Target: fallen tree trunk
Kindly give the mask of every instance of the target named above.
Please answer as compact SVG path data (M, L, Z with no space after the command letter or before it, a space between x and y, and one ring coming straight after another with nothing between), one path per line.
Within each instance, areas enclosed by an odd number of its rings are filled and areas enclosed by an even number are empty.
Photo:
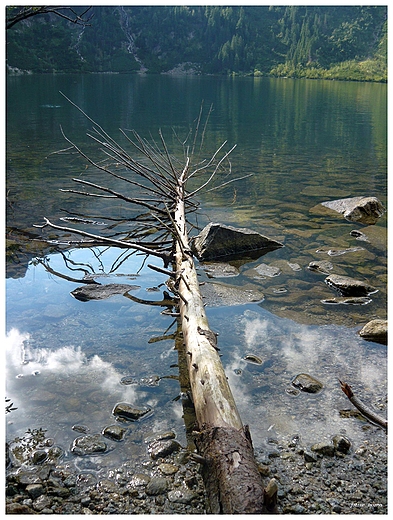
M204 307L194 262L188 240L184 207L184 184L187 178L186 167L178 181L177 194L177 202L174 220L177 229L175 263L176 279L179 295L179 309L187 359L190 383L199 430L195 437L195 444L204 460L203 475L212 514L254 514L263 512L264 494L262 480L254 456L252 442L248 428L243 425L218 354L216 335L210 329Z
M255 460L249 428L243 425L219 357L216 336L209 326L200 290L187 232L187 218L198 206L191 197L208 185L227 159L233 148L227 152L223 152L224 142L208 160L199 160L195 155L197 137L201 121L201 113L197 121L191 150L183 143L185 164L169 154L164 138L160 132L161 150L154 141L152 145L133 132L134 141L122 132L127 141L147 160L149 165L135 160L100 127L81 111L94 125L93 139L99 144L106 157L105 161L93 161L77 146L68 139L72 150L76 151L96 169L134 187L136 191L135 196L131 197L97 183L78 179L72 179L96 191L85 191L63 190L90 197L106 197L115 198L150 211L134 217L135 228L131 234L129 229L114 234L112 226L107 227L107 235L99 235L73 228L57 225L45 217L42 229L49 227L65 233L81 235L89 245L91 240L104 245L134 250L147 256L152 255L163 260L164 268L153 268L169 275L168 287L177 296L177 300L172 302L165 299L157 304L167 306L170 315L176 316L181 325L191 390L198 426L194 434L212 514L255 514L264 512L264 492L262 480ZM208 177L196 190L190 192L186 190L186 183L192 178ZM275 486L270 486L265 505L270 509L276 497ZM154 241L146 242L146 235L152 225L157 229ZM129 176L119 173L119 166L133 175ZM206 124L201 135L200 150L203 144ZM168 236L173 238L173 248L168 247ZM173 274L167 270L169 263L173 264ZM178 305L178 312L171 312L171 307ZM134 180L136 174L143 182ZM139 300L127 293L132 300Z

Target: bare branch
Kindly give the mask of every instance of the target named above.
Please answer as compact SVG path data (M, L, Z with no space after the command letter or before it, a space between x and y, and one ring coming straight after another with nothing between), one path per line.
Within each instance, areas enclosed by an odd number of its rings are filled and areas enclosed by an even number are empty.
M203 109L203 101L202 101L198 118L197 117L197 122L195 131L194 135L194 139L192 147L191 156L193 156L194 155L197 137L198 135L199 127L201 120Z
M141 199L132 199L124 195L109 188L81 179L73 178L72 180L75 182L90 186L102 191L109 193L120 199L133 204L143 206L153 211L156 211L161 214L165 214L164 210L153 205L148 202ZM159 202L161 201L156 201Z
M69 227L61 226L54 224L44 217L45 222L45 226L34 226L37 227L41 227L42 228L47 226L63 231L91 238L100 242L106 243L118 247L123 248L134 249L145 253L151 255L161 258L167 262L168 260L168 252L157 251L132 242L128 242L114 239L98 235L93 234L88 232Z
M59 189L59 191L63 192L67 192L80 195L93 197L104 198L108 198L117 199L118 197L114 195L105 195L92 193L69 189Z
M211 188L205 191L209 192L220 189L227 185L237 181L245 179L254 175L252 173L244 176L229 180L229 181L222 183L218 186Z
M188 178L190 178L209 168L210 166L214 164L216 157L221 150L227 143L227 141L224 141L221 145L216 151L210 159L209 161L202 161L203 166L201 166L197 168L190 174L189 174Z
M109 143L101 141L91 134L86 134L91 138L97 142L105 148L110 149L114 156L105 151L103 152L115 161L118 160L123 166L149 181L154 186L159 190L159 194L167 197L172 198L170 184L165 176L161 175L160 172L154 171L147 168L143 165L135 161L118 145L114 146ZM119 179L132 184L140 186L152 192L157 193L152 187L143 185L127 178L117 174L106 168L106 170L109 174Z
M100 285L99 282L98 282L93 279L86 278L79 279L71 277L54 270L45 262L41 259L37 259L37 262L41 264L45 269L45 270L54 275L58 277L72 282L88 284Z
M211 104L209 110L205 123L201 138L200 148L199 152L201 153L203 147L205 135L208 123L210 119L210 116L213 110L213 104Z
M236 145L234 145L220 160L217 164L214 170L207 181L198 188L192 192L188 194L186 198L192 197L193 196L207 186L211 181L217 172L220 166L224 160L228 157L231 152L235 149ZM215 156L218 153L216 152Z
M91 15L86 19L83 18L92 6L88 7L85 11L78 15L75 10L70 7L60 6L57 7L45 6L20 7L17 12L12 11L16 9L14 6L7 6L6 27L7 31L9 29L19 22L26 19L43 14L52 13L73 23L79 25L86 26L90 25L89 22L92 19L93 15ZM73 16L66 15L63 11L70 11Z
M167 148L165 141L162 134L161 130L160 129L159 133L162 144L164 148L167 159L172 173L175 180L177 180L177 173L173 166L170 155Z

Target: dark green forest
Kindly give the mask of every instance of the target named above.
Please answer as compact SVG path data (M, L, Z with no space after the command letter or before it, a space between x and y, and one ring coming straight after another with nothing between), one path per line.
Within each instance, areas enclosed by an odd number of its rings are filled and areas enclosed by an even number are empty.
M115 73L169 73L265 75L289 77L321 78L366 81L387 81L387 6L138 6L93 6L91 10L92 17L88 24L76 24L52 13L35 16L17 23L6 32L6 49L7 69L9 73L31 72L38 73L110 72ZM7 7L7 16L14 10L20 7Z

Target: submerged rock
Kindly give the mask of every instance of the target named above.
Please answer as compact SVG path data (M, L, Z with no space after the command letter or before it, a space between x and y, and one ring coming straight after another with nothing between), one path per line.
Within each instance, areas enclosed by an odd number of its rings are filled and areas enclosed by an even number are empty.
M367 296L377 292L379 290L366 282L360 281L347 276L337 275L332 274L325 279L325 283L339 291L341 295L348 296Z
M202 264L202 267L207 274L208 277L212 278L235 277L239 275L239 269L231 264L222 262L213 262L207 263Z
M138 379L133 376L129 375L131 376L125 376L121 378L120 383L123 385L136 385L148 387L158 386L161 378L157 375L145 377Z
M257 356L253 354L247 354L244 359L249 362L254 363L252 364L262 365L263 362L262 359Z
M159 440L151 442L148 447L148 451L152 459L155 460L159 458L164 458L169 455L181 449L181 445L176 441L172 439L166 440Z
M74 454L82 456L87 455L91 455L105 452L107 449L107 445L99 434L94 434L88 435L78 437L74 440L71 446L71 450Z
M278 276L282 273L281 272L280 268L263 263L255 267L255 269L259 275L268 277L272 278Z
M140 289L140 286L125 284L107 284L103 285L97 284L88 285L79 287L72 291L70 294L76 299L84 302L92 300L99 300L106 299L114 295L123 294L129 291L133 290Z
M102 432L104 436L113 440L119 441L123 440L124 436L126 432L126 429L121 427L118 425L112 425L105 427Z
M383 225L384 226L374 225L370 225L370 226L363 228L363 233L367 238L367 242L369 242L372 246L385 254L387 250L387 227Z
M302 391L308 393L317 393L323 388L323 384L321 382L309 375L304 373L300 373L292 381L292 385Z
M376 319L369 322L359 331L359 335L365 340L372 341L386 345L387 345L388 328L388 324L387 320Z
M333 210L343 215L347 220L364 224L375 224L380 217L386 212L380 201L375 197L353 197L351 198L340 199L321 203L323 206Z
M369 242L369 240L366 234L361 231L357 230L352 230L350 233L351 236L356 238L356 240L362 241Z
M36 450L32 455L32 463L35 465L41 464L47 459L48 455L46 451L42 450Z
M71 429L80 433L87 433L89 432L89 428L87 426L79 424L74 424Z
M117 403L112 412L114 416L119 417L126 420L133 421L138 420L150 412L152 408L140 409L135 407L129 404L125 403Z
M241 258L250 254L261 256L270 251L283 247L283 244L279 242L262 235L255 231L245 228L237 228L216 223L210 223L202 230L200 234L193 238L191 246L194 253L199 260L213 260L218 258L229 257L233 258L237 257Z
M308 264L308 269L311 271L320 273L325 274L329 274L329 271L333 270L333 265L331 262L327 261L313 261Z
M158 441L164 440L168 440L176 438L176 434L174 431L170 430L170 431L159 432L152 435L148 436L145 440L146 443L151 444Z
M334 298L330 298L321 300L321 303L329 305L366 305L372 302L372 299L368 297L332 297Z
M258 288L253 286L249 287L245 286L232 286L220 283L210 282L200 285L200 290L205 303L208 307L229 306L242 305L248 303L259 302L264 300L264 293Z

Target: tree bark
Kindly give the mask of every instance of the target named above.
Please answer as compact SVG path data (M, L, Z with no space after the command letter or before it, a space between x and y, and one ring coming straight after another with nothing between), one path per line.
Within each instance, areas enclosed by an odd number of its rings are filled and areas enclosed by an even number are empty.
M243 426L219 356L215 333L210 329L205 311L193 258L189 246L184 207L183 175L179 180L178 191L178 199L174 219L177 231L175 261L176 283L180 297L179 304L180 316L186 353L190 383L199 430L196 434L195 442L200 455L204 458L203 473L207 493L212 514L255 514L263 512L263 499L264 493L262 481L254 456L252 443L248 428Z

